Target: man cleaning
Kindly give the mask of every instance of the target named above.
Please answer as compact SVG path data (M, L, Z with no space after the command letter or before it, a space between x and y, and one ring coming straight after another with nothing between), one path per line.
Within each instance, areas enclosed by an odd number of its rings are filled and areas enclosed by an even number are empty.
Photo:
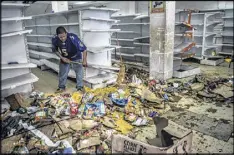
M58 88L56 92L59 93L65 91L68 74L70 70L70 65L73 68L76 74L76 87L77 91L83 91L83 66L86 67L87 65L87 54L86 47L76 34L70 33L68 33L64 27L61 26L56 29L56 35L52 39L52 51L56 53L56 55L60 57L59 72L58 77L59 75L59 81ZM82 59L83 56L83 61Z

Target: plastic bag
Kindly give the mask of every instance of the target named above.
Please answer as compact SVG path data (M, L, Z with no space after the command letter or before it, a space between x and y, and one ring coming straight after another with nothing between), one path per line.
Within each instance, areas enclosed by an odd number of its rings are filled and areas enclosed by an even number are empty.
M99 145L101 143L100 138L101 137L91 137L89 138L84 140L80 140L77 144L77 150L81 150L81 149L96 145Z
M105 107L103 102L97 102L92 104L90 103L86 104L84 110L83 117L87 119L99 116L103 116L105 113Z
M77 92L76 92L72 94L72 98L75 103L80 104L82 99L82 94L81 94Z

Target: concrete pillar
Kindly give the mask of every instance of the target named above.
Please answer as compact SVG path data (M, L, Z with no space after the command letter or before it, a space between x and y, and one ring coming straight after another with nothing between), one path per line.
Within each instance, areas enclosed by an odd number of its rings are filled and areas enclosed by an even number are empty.
M68 9L68 1L52 1L52 8L53 12L67 11Z
M175 1L150 1L150 61L150 78L167 80L166 79L172 78L173 72L173 60L174 38L174 34L175 12Z

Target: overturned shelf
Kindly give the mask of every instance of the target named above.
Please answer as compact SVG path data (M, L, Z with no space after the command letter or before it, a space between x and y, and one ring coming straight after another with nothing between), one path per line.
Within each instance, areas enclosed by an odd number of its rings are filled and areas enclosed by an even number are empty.
M37 66L35 64L31 63L23 63L19 64L2 64L1 67L2 70L13 69L28 68L36 68Z
M41 43L31 42L27 42L28 45L38 46L45 47L52 48L52 45L47 43Z
M13 36L20 35L28 33L31 33L33 31L31 30L23 30L19 31L9 33L3 34L2 33L1 37L8 37Z
M29 73L27 74L26 74L12 78L8 79L2 81L2 85L1 90L10 89L12 89L18 86L25 85L23 84L28 84L38 81L38 79L34 74L30 73Z
M66 23L64 24L50 24L38 25L34 25L24 26L27 27L47 27L60 26L68 26L79 25L79 23Z
M43 56L47 58L51 58L58 59L59 61L59 57L53 53L41 52L33 50L29 50L29 52L36 55Z
M108 19L101 18L91 17L87 17L85 18L81 18L84 20L95 20L100 21L111 22L115 22L115 23L119 21L120 20Z
M133 42L135 40L133 39L123 39L111 38L111 40L116 41L126 41Z
M32 19L32 17L30 16L26 17L16 17L6 18L2 18L1 20L2 22L11 21L18 21Z
M30 37L53 37L55 35L45 35L33 34L29 34L25 36Z

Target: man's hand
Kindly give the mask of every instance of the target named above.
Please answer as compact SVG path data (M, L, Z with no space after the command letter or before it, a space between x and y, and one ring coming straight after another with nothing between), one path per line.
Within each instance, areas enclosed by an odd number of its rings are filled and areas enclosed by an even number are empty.
M61 60L66 63L70 63L72 61L70 59L63 57L61 57Z
M82 62L83 67L87 67L87 60L83 60L83 64Z

